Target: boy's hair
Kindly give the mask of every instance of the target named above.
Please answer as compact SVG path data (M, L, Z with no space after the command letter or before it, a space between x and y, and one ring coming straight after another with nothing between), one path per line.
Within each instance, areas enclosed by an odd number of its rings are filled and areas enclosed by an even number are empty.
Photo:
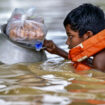
M64 26L67 27L65 26L69 24L71 29L75 31L79 31L79 36L81 37L88 31L92 31L94 35L95 34L99 32L105 28L105 23L104 14L103 10L98 7L91 4L85 4L81 5L78 7L72 10L67 16L64 21Z

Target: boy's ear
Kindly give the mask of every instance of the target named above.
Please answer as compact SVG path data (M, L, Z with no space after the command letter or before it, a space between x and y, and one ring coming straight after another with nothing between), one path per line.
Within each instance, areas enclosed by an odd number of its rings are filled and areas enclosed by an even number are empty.
M92 35L93 37L93 32L91 31L87 31L83 36L84 40L85 40L91 37Z

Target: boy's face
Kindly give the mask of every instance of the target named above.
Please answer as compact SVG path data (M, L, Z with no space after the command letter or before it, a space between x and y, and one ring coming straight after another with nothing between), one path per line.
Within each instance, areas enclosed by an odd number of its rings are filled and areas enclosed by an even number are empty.
M67 26L66 24L65 30L66 28L66 32L68 37L66 43L68 45L69 49L70 49L76 46L81 43L84 39L81 37L80 39L79 34L79 32L76 32L71 29L69 23Z

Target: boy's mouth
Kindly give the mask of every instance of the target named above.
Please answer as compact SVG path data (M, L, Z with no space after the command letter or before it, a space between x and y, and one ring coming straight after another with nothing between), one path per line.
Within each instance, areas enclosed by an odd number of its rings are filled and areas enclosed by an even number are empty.
M71 49L70 45L69 47L68 45L68 49Z
M73 47L72 46L68 46L68 49L72 49Z

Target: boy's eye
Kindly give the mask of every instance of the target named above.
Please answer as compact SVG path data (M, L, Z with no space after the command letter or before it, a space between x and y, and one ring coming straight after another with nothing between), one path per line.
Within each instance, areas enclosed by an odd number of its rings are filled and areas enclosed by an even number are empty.
M69 34L69 38L72 39L74 37L70 35Z

